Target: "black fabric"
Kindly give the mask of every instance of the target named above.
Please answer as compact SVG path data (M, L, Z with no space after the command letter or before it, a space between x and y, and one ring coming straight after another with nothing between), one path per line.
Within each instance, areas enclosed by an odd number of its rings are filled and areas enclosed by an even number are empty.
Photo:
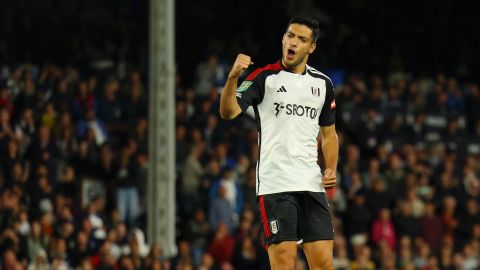
M241 83L237 91L237 102L240 106L243 112L247 110L249 106L255 106L259 104L263 98L264 90L264 81L262 81L263 76L260 75L255 77L251 82L246 80ZM241 91L242 85L251 83L246 90Z
M332 240L334 236L333 233L333 227L331 215L328 203L324 192L300 192L291 192L262 195L267 221L267 228L270 232L264 233L267 244L277 244L284 241L296 241L303 240L303 242L311 242L319 240ZM272 230L272 223L276 223L277 231ZM260 208L262 207L260 198Z
M324 79L326 83L326 92L324 104L319 118L319 125L322 126L329 126L335 124L336 118L336 108L335 99L334 88L332 83L326 76Z
M237 101L241 108L244 113L247 110L249 106L255 106L261 103L263 99L265 91L265 82L266 78L270 75L279 73L282 69L274 67L275 64L272 64L265 67L258 69L254 71L238 86L237 91ZM245 90L241 85L248 85Z

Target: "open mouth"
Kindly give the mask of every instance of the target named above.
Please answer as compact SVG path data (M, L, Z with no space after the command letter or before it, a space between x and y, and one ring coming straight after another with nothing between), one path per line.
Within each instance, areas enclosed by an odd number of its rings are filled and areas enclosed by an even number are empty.
M295 55L295 51L291 49L288 49L287 52L287 58L292 59L293 59Z

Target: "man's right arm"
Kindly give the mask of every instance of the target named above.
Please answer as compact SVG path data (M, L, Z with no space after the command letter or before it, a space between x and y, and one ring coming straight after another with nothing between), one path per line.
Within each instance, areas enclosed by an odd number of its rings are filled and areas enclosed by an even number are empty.
M223 119L231 120L238 116L243 111L237 101L236 95L238 80L241 74L252 64L251 59L249 56L243 54L239 54L230 72L227 80L221 95L220 104L220 114Z

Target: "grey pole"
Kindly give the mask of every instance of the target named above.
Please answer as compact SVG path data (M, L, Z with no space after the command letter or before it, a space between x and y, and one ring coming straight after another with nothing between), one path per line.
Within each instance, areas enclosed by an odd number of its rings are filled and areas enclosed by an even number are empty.
M149 46L149 167L147 197L147 237L149 244L159 243L166 257L176 256L177 251L175 240L175 115L174 111L175 95L175 89L174 80L175 76L174 57L174 0L150 0Z

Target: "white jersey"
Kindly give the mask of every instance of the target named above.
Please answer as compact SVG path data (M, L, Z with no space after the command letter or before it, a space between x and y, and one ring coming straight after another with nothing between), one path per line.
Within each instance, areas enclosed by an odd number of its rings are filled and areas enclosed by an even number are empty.
M333 84L327 76L307 65L305 72L301 74L295 74L285 69L279 61L256 70L249 75L237 89L237 101L244 113L251 106L253 107L259 135L260 154L257 163L257 195L261 195L284 192L300 191L325 192L322 182L322 173L317 161L318 155L317 136L321 126L329 126L335 123L335 104Z

